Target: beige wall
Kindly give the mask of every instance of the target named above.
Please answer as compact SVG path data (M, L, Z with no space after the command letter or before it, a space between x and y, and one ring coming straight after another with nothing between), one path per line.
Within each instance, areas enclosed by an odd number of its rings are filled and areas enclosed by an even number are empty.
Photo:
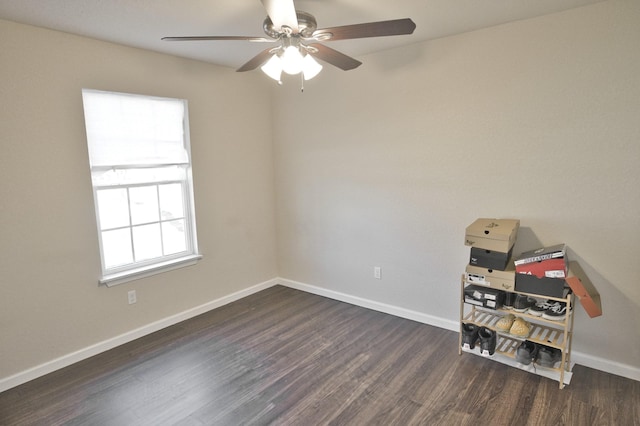
M269 92L259 74L239 75L232 70L0 20L0 146L0 230L0 379L276 277L273 171ZM81 88L89 88L182 98L189 101L198 237L203 259L196 265L111 288L98 287L100 265L82 109ZM138 303L127 305L127 290L137 289Z
M522 228L516 252L563 242L570 246L572 258L579 261L601 293L604 316L591 320L581 308L577 308L574 347L584 359L596 357L640 369L640 189L640 2L609 2L366 56L360 69L344 73L327 68L300 93L292 80L279 93L276 124L275 148L280 275L292 280L450 320L458 319L459 277L468 261L469 249L463 245L465 227L479 217L512 217L521 219ZM373 266L382 266L382 280L373 279Z

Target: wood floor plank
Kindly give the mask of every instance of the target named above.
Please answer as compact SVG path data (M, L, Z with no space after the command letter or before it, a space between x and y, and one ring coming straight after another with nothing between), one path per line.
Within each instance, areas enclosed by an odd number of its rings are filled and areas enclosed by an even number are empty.
M458 334L281 286L276 286L83 361L0 394L0 425L260 425L600 425L640 425L640 383L576 365L571 384L561 391L556 382L476 356L457 353Z

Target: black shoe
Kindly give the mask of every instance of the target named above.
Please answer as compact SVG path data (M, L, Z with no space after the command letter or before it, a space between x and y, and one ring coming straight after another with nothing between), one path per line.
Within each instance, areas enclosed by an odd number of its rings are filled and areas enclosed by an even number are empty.
M474 349L476 341L478 340L478 334L479 328L475 324L469 323L462 323L462 347L466 349L470 349L470 350Z
M534 316L541 317L546 310L550 308L553 304L555 302L551 301L548 300L544 302L538 302L534 305L529 308L528 313Z
M555 302L543 312L542 317L549 320L556 321L563 321L566 317L566 303L559 302Z
M525 295L517 294L515 301L513 305L513 310L517 312L523 313L527 311L530 307L535 306L536 300Z
M561 361L562 357L562 353L560 349L549 347L544 345L540 345L539 348L536 363L544 367L553 368L557 362Z
M492 330L488 328L484 327L480 327L478 333L480 341L481 355L486 356L492 356L495 352L497 341L497 337L496 333Z
M516 350L516 361L525 365L529 365L533 360L535 360L538 354L538 346L534 343L525 339Z
M505 302L504 300L503 308L508 309L512 309L517 295L516 293L506 292Z

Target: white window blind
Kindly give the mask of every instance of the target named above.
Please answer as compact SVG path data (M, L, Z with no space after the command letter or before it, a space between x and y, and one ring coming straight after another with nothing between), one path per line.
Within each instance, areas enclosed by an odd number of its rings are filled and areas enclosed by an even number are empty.
M156 98L116 93L84 90L83 95L86 128L89 145L89 154L92 167L108 166L185 164L189 162L185 142L184 124L185 120L185 106L183 100Z

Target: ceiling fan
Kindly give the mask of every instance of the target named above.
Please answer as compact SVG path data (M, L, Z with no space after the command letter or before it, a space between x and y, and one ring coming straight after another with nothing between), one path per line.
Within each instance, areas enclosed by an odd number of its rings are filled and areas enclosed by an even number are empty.
M281 75L283 71L288 74L302 74L303 80L309 80L319 73L322 67L314 57L346 71L358 67L361 62L338 51L319 43L322 42L362 38L412 34L416 26L410 18L365 23L318 29L315 17L309 13L296 10L293 0L261 0L267 12L267 16L263 23L263 30L268 37L242 36L200 36L162 37L166 41L199 41L203 40L226 41L239 41L277 43L277 47L272 47L264 50L236 70L240 73L261 67L263 72L281 84Z

